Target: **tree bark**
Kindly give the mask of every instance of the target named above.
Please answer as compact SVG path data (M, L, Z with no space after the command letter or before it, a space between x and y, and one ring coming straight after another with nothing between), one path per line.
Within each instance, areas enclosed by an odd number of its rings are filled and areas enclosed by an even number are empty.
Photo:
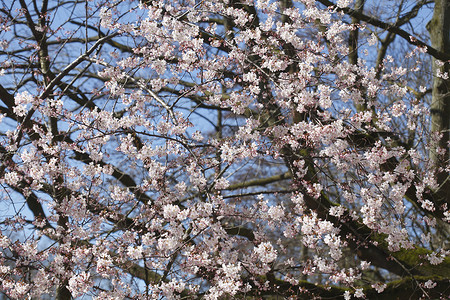
M448 171L438 169L442 167L445 168L449 162L449 158L450 116L450 79L447 77L450 72L450 62L441 62L433 58L433 64L432 68L433 74L433 78L431 110L431 130L433 134L442 133L442 138L437 141L431 142L430 147L430 159L438 175L437 177L439 188L436 192L434 200L438 207L449 202L450 196L450 188L449 175ZM450 53L450 0L436 0L434 10L433 17L427 25L427 29L430 34L431 42L433 47L444 53ZM446 150L445 154L439 154L436 149L438 147ZM444 74L443 76L438 74Z

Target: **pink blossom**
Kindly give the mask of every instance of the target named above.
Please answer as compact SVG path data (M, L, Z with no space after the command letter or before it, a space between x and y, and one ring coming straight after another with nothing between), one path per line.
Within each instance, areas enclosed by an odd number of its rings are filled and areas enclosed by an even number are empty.
M355 297L360 298L361 298L365 297L365 293L364 295L363 290L362 288L358 288L360 289L356 289L355 292Z
M270 263L274 261L277 257L277 252L269 242L265 242L261 243L256 247L254 249L255 254L258 256L259 260L263 262L264 263Z
M378 283L374 284L372 284L371 287L375 289L378 293L382 293L385 289L387 286L386 284Z
M424 287L428 289L432 289L432 288L436 287L437 283L436 283L431 280L429 280L424 283Z
M89 273L88 273L83 272L73 276L69 279L69 283L68 288L74 297L77 297L82 295L88 292L89 289L91 288L92 284Z

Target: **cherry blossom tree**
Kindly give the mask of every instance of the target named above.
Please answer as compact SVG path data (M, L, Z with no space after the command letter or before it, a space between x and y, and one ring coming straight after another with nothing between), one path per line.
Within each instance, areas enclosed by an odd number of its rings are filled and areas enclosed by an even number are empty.
M450 219L449 141L450 99L450 2L446 0L389 1L349 0L253 1L219 0L143 1L121 0L2 0L0 8L0 114L0 174L2 213L0 220L0 290L7 299L47 298L60 300L85 297L96 299L257 299L264 298L317 299L445 299L450 293L449 223Z

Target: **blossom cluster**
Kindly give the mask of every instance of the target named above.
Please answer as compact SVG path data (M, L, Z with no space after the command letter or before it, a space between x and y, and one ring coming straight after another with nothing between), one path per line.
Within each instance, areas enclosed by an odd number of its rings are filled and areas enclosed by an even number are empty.
M443 136L434 132L428 144L425 138L428 107L418 99L418 93L411 92L406 81L418 68L398 66L389 55L376 67L370 67L370 57L351 62L347 38L355 30L361 30L369 47L377 45L379 36L345 20L342 13L353 1L339 0L331 7L324 7L312 0L302 0L286 6L286 1L123 1L97 1L86 2L95 24L85 17L86 36L74 38L71 29L79 22L72 19L52 30L41 27L41 34L53 34L61 49L46 48L56 56L42 57L44 51L33 52L40 65L52 64L55 74L45 68L33 75L30 86L18 87L1 123L9 127L0 140L2 201L13 203L0 223L0 289L12 298L43 297L63 290L75 297L89 296L95 299L174 299L201 296L207 299L274 294L295 297L299 293L328 292L335 283L345 288L338 297L360 298L387 290L385 282L363 283L375 273L390 279L407 274L431 275L426 267L448 263L448 252L438 230L450 220L449 208L439 198L443 175L450 167L440 164L448 149L434 146ZM81 55L70 53L66 70L59 67L64 46L85 37ZM413 282L416 289L431 290L441 287L437 281ZM318 287L305 292L301 278L309 279ZM410 251L417 261L402 260L404 251ZM61 13L56 10L44 18L59 20ZM438 69L436 76L446 80L449 74ZM406 141L402 135L420 133ZM19 20L26 10L16 12Z

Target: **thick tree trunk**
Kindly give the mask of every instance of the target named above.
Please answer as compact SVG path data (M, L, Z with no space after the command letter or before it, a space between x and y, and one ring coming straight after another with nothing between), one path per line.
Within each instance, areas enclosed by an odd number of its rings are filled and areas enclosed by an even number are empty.
M358 52L359 28L360 20L352 16L351 22L355 27L350 31L349 36L349 52L348 59L350 64L354 65L358 65ZM365 0L356 0L355 5L355 10L362 13L364 8ZM359 112L367 110L367 104L365 100L364 102L360 103L355 103L356 110Z
M448 145L450 133L450 80L448 77L450 73L450 62L440 62L433 58L433 84L431 110L431 131L434 133L443 133L442 138L437 142L431 142L430 159L436 169L445 168L449 162L449 145ZM450 0L436 0L435 4L433 17L427 25L427 29L430 34L432 45L434 48L444 53L450 53ZM435 195L435 203L438 207L449 202L450 196L450 189L449 172L444 170L440 170L438 177L439 188ZM444 155L438 154L437 147L447 150Z
M71 293L70 292L64 284L58 286L56 292L55 299L58 300L68 300L72 299Z

